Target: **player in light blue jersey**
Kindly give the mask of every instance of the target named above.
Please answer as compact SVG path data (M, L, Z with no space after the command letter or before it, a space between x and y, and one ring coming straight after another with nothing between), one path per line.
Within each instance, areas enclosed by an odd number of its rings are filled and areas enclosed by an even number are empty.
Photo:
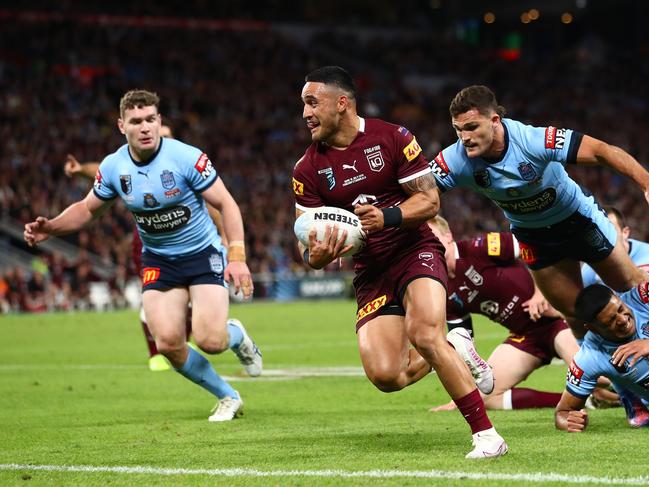
M609 219L617 231L617 238L622 241L622 245L635 265L645 271L649 271L649 243L629 238L632 230L626 224L626 219L620 210L611 206L603 207ZM596 283L601 283L601 280L592 267L584 263L581 270L584 287Z
M615 229L590 195L585 193L567 174L564 165L570 163L606 165L630 178L639 185L649 202L649 173L631 156L623 150L591 137L568 129L549 127L533 127L504 117L504 108L498 105L494 93L485 86L470 86L460 91L450 105L452 123L459 140L439 153L431 163L439 188L443 192L459 187L466 187L485 195L502 208L520 245L521 257L531 270L536 283L549 302L567 317L576 335L583 335L583 324L574 319L574 302L582 286L579 260L590 263L607 284L619 291L625 291L649 277L645 272L635 267L620 242L616 243Z
M196 344L206 353L219 353L229 348L235 352L250 375L260 375L262 365L261 354L238 320L228 320L228 283L231 279L238 293L240 289L246 298L252 295L252 279L245 261L243 224L239 208L206 155L196 148L176 140L160 138L161 117L158 110L159 98L153 93L142 90L132 90L121 98L118 126L128 142L114 153L106 157L99 167L93 188L83 200L73 204L52 220L41 216L25 226L24 236L29 245L34 245L53 235L61 235L77 231L103 212L120 196L133 215L143 242L142 267L143 307L158 349L171 363L178 372L215 395L219 400L209 421L228 421L241 414L243 405L240 395L216 372L206 358L187 346L185 339L185 319L188 301L192 303L192 327ZM227 253L209 217L203 199L220 211L229 245Z
M593 284L583 289L578 296L575 305L576 316L586 322L590 331L586 334L581 348L574 357L567 374L565 390L555 412L555 423L557 428L571 432L583 431L588 425L588 415L584 408L587 397L593 392L598 376L603 375L637 395L646 403L649 399L649 282L643 282L629 291L618 296L609 288L601 284ZM621 395L630 423L634 427L649 426L649 411L640 401L632 402Z

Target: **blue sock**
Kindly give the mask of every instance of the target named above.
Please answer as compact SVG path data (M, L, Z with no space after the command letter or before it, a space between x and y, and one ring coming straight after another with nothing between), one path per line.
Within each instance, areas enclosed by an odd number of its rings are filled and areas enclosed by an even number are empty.
M182 367L175 370L185 377L207 390L219 398L228 397L239 397L237 392L222 378L218 374L207 359L195 350L189 348L189 354L186 362Z
M241 343L243 339L243 334L240 328L230 323L227 324L227 329L229 336L229 349L237 348Z

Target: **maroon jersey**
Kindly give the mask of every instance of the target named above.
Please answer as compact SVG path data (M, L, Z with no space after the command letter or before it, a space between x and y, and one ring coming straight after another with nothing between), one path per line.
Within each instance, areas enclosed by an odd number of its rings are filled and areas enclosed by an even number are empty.
M501 324L514 333L522 335L534 328L546 326L556 318L542 318L535 322L531 320L527 311L523 310L522 304L534 295L534 282L528 270L520 260L516 259L514 240L512 233L489 233L473 239L457 242L455 277L448 279L447 321L458 319L470 313L481 314Z
M293 174L293 187L297 209L304 210L325 206L333 206L353 211L356 204L372 204L379 208L395 207L409 197L400 185L432 171L415 138L407 129L378 119L364 119L359 117L360 124L357 136L347 148L339 151L321 143L314 142L295 166ZM423 240L436 241L427 224L423 223L416 229L387 228L369 235L365 248L354 257L357 267L391 261L399 251L408 248Z
M141 273L141 264L142 246L142 242L137 228L133 228L132 247L132 258L134 263L135 269L138 275Z

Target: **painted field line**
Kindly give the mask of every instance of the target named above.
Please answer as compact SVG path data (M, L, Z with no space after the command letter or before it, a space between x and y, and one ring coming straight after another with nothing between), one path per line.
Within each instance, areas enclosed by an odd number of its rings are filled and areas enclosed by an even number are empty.
M202 475L220 477L305 477L328 478L407 478L487 480L541 482L560 482L574 484L588 483L614 485L645 485L649 483L649 476L635 477L599 477L587 475L570 475L555 473L490 473L434 470L428 471L409 471L387 470L354 471L336 470L275 470L265 471L247 468L213 469L162 468L145 466L131 466L47 465L9 464L0 464L0 470L11 471L39 471L62 472L105 473L130 474L145 474L165 476L184 475Z

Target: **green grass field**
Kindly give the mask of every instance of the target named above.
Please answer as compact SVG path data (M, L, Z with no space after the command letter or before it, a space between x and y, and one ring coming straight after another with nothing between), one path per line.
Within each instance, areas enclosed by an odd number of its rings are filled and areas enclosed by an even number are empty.
M510 445L510 454L500 459L470 462L463 457L471 449L469 428L457 412L428 413L429 406L449 400L434 374L401 392L386 394L377 391L362 374L353 326L354 304L345 300L295 303L261 303L234 306L231 315L242 319L262 350L268 375L255 380L244 378L234 355L229 352L211 359L220 374L230 376L245 400L245 416L233 422L212 424L206 420L215 400L206 392L172 372L150 372L146 366L146 348L135 311L0 317L0 485L342 485L500 485L509 480L521 485L563 485L580 482L636 485L648 482L646 454L647 432L629 429L621 409L591 411L591 426L585 434L568 434L554 430L552 410L494 411L489 416ZM532 387L561 391L566 367L551 365L534 373L526 383ZM505 329L482 320L476 320L478 350L485 356L505 337Z

